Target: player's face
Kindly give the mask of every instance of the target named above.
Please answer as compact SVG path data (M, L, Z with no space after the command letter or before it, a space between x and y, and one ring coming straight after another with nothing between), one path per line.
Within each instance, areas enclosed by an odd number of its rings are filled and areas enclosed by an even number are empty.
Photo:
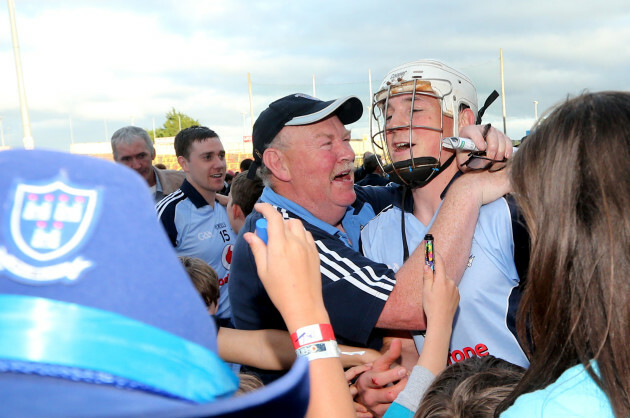
M209 192L219 192L224 186L224 182L226 171L225 151L219 138L215 137L207 138L201 141L193 141L190 147L190 154L188 159L181 157L179 160L183 170L187 173L187 179L197 190Z
M353 186L354 182L353 163L355 156L354 152L350 146L350 133L336 115L314 124L296 127L285 127L287 142L287 147L285 151L290 172L293 189L299 204L308 209L315 208L323 211L335 208L339 210L346 208L353 203L356 198Z
M147 182L151 187L154 183L155 185L154 174L152 167L152 155L145 142L142 138L136 138L131 144L121 143L116 145L117 162L121 163L131 168L140 174Z
M410 117L412 110L412 94L406 94L393 97L389 99L386 117L387 145L392 158L394 162L407 160L411 158L410 153L410 144L413 151L413 158L428 156L438 158L441 145L440 141L443 136L452 136L453 119L449 117L442 118L439 100L434 97L423 95L416 95L413 101L413 115L411 123L415 126L424 126L436 129L416 128L412 129L411 144L409 134ZM443 119L443 134L438 131L441 127L440 120ZM391 128L402 126L402 128L393 129Z

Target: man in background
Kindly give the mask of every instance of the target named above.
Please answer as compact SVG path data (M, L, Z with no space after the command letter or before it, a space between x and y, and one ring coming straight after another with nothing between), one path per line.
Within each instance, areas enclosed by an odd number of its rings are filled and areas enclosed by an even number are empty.
M174 170L162 170L153 166L153 161L156 155L152 141L148 134L144 129L133 126L127 126L117 130L113 135L111 139L111 143L114 160L118 163L123 164L134 170L144 178L156 203L164 197L178 189L185 177L185 173Z
M365 158L363 165L365 176L362 180L356 182L357 185L364 186L383 186L389 184L390 180L384 176L381 166L383 165L381 157L374 154L371 154ZM379 159L381 163L379 165Z

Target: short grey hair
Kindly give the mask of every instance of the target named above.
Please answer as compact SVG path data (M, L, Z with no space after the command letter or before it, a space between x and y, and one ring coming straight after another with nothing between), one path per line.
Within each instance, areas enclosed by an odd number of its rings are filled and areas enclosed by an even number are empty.
M257 171L257 175L262 179L264 186L274 189L272 179L273 175L270 169L264 164L264 160L262 158L261 161L260 166ZM274 138L266 147L265 150L271 148L282 150L286 149L288 146L288 142L286 137L281 130Z
M112 136L111 143L114 160L118 161L118 156L116 146L121 143L124 143L129 145L139 138L144 140L153 160L155 156L155 151L152 140L146 130L135 126L127 126L117 130Z

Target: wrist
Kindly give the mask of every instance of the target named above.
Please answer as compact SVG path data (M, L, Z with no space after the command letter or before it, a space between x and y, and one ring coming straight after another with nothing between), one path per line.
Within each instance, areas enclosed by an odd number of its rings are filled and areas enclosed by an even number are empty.
M296 351L301 347L320 342L335 340L335 337L332 326L328 323L318 323L309 325L298 328L295 332L291 333L291 338L294 348Z
M309 362L314 360L328 358L340 358L340 352L338 348L336 340L327 340L305 345L295 350L297 357L305 357Z
M302 308L291 314L282 315L288 330L292 334L302 327L313 324L330 324L330 319L324 307L317 309L306 310Z

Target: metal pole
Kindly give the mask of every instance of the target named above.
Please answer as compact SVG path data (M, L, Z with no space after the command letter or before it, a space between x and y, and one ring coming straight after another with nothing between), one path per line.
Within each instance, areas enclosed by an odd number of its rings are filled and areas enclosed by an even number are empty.
M500 50L500 62L501 84L501 93L502 99L503 121L503 127L504 135L506 132L506 116L505 95L504 81L503 64L503 58L502 47Z
M538 101L534 100L533 102L534 104L535 120L536 122L538 119Z
M23 132L23 144L25 149L34 149L34 141L31 133L30 122L24 84L18 38L16 25L15 22L15 15L14 0L8 0L9 11L11 26L11 30L16 67L20 104Z
M317 97L316 94L316 88L315 75L314 73L312 78L313 84L313 97Z
M251 75L252 74L248 73L248 85L249 95L250 113L252 129L253 129L254 122L253 107L252 101L253 102L252 88L251 81Z
M181 117L178 113L177 117L178 115L179 131L177 132L181 132L182 128L181 127Z
M369 102L368 109L368 117L371 118L372 116L372 107L373 93L372 84L371 69L368 69L368 77L369 89L369 93L368 104Z

